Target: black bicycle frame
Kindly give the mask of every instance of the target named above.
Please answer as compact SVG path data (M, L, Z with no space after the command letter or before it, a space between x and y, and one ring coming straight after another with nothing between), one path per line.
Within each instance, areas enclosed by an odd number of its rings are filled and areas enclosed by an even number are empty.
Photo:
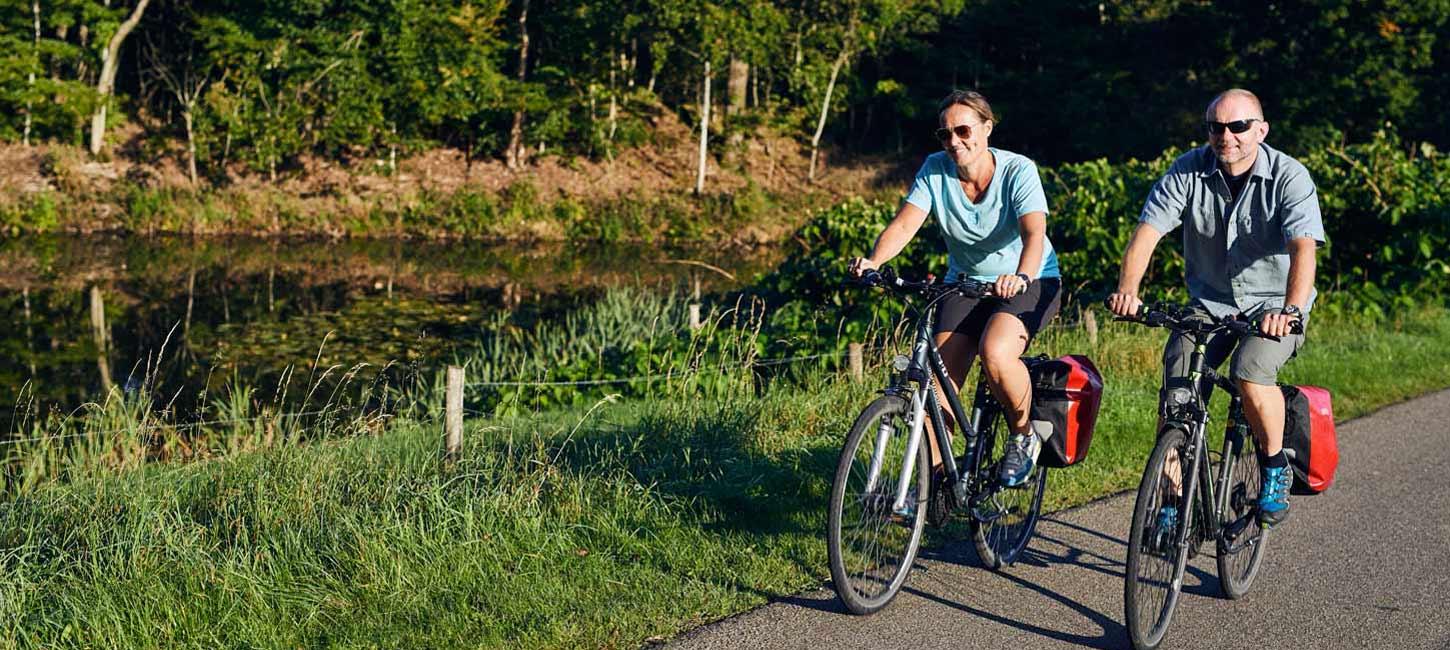
M1247 517L1227 528L1221 528L1222 513L1208 464L1202 461L1207 457L1208 387L1216 385L1225 390L1231 397L1225 434L1230 442L1231 453L1237 455L1242 448L1247 430L1242 409L1242 396L1233 383L1205 366L1207 335L1184 333L1192 338L1194 348L1190 358L1189 383L1193 401L1189 404L1172 404L1168 402L1174 387L1165 386L1165 393L1160 399L1160 413L1163 417L1165 429L1177 426L1188 430L1190 443L1186 452L1187 458L1180 459L1180 465L1187 465L1188 471L1179 475L1183 477L1196 476L1197 480L1187 482L1186 502L1190 507L1194 502L1196 486L1202 485L1206 493L1198 502L1206 539L1222 539L1230 544L1222 551L1236 552L1243 547L1233 547L1231 543L1246 526ZM1180 549L1187 543L1190 524L1180 527L1176 541Z
M978 382L971 419L967 417L957 389L948 374L933 335L938 306L931 304L926 307L926 312L918 322L912 359L906 372L906 378L918 382L925 387L925 414L930 417L945 471L954 487L953 492L959 503L965 502L968 486L952 452L951 431L946 425L937 395L928 378L928 371L941 387L955 420L961 425L966 444L965 467L975 468L984 450L985 438L977 435L983 422L988 420L988 409L995 408L995 402L983 382Z

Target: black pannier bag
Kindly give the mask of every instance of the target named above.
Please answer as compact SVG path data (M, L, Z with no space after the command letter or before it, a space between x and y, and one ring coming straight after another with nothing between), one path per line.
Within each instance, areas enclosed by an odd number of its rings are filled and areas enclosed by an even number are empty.
M1033 386L1033 401L1030 411L1031 428L1044 440L1038 463L1048 467L1067 467L1082 461L1087 455L1100 405L1103 385L1100 373L1087 357L1079 355L1068 355L1055 359L1041 359L1028 363Z

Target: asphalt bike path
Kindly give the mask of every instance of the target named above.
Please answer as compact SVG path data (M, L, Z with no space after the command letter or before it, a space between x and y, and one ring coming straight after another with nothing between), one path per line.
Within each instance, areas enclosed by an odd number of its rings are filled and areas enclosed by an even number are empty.
M1211 543L1190 563L1175 617L1161 648L1378 648L1450 650L1450 389L1408 401L1337 426L1341 458L1334 488L1322 495L1291 497L1291 519L1274 529L1261 569L1248 595L1237 601L1227 600L1220 590ZM881 612L863 618L846 613L829 587L788 598L685 634L669 645L681 649L803 648L813 650L908 648L1129 648L1123 621L1124 566L1134 491L1043 517L1032 541L1016 565L995 573L980 567L970 538L943 542L940 535L920 552L915 570L897 599Z

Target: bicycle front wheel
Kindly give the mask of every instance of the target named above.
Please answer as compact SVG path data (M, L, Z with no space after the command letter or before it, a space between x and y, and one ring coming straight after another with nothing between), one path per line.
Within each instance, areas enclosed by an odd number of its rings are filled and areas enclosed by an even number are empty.
M1163 432L1150 456L1138 489L1129 538L1124 598L1126 620L1132 645L1140 650L1151 650L1161 643L1169 626L1181 589L1189 548L1194 542L1190 539L1187 544L1178 545L1182 529L1191 526L1194 513L1185 498L1189 491L1189 482L1195 480L1186 464L1188 442L1186 432L1173 427Z
M1029 543L1038 520L1046 483L1047 468L1039 463L1025 482L1018 487L1006 488L999 485L998 476L1001 460L1005 456L1009 439L1003 418L995 414L982 433L987 436L983 443L990 451L986 453L975 470L977 480L973 483L981 491L972 498L971 527L978 556L986 567L996 569L1013 564Z
M896 596L909 574L919 548L925 520L929 482L929 449L924 439L918 447L916 462L907 483L905 508L897 509L896 504L910 430L910 402L898 396L888 395L874 400L858 417L849 432L839 460L831 494L828 518L828 550L833 586L844 605L854 614L870 614L883 608Z
M1237 599L1246 594L1259 570L1269 538L1269 530L1260 527L1255 520L1255 507L1261 487L1261 477L1257 455L1248 441L1241 440L1236 443L1230 438L1225 441L1221 472L1218 509L1224 528L1232 528L1237 521L1241 529L1234 538L1220 540L1217 556L1217 565L1221 588L1228 598Z

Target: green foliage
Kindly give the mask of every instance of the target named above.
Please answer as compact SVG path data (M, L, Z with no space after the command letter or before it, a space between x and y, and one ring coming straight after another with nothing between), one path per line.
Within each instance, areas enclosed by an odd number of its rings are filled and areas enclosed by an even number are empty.
M1450 245L1450 197L1443 180L1450 176L1450 159L1428 144L1410 151L1392 133L1380 132L1367 144L1318 149L1300 158L1316 181L1329 245L1321 255L1316 282L1326 308L1382 316L1426 300L1437 301L1450 293L1450 268L1442 254ZM767 330L773 341L817 349L844 345L843 340L859 340L895 322L894 302L844 284L848 260L870 253L877 236L895 214L895 205L852 199L818 213L792 236L785 262L751 289L773 307ZM1116 164L1101 160L1040 168L1050 206L1048 233L1058 254L1068 298L1094 303L1114 288L1123 254L1148 191L1181 152L1171 150L1150 161L1131 160ZM894 264L908 278L946 272L946 254L938 229L930 218ZM1162 241L1145 280L1145 290L1164 298L1181 300L1183 263L1177 231Z
M54 192L45 191L28 195L17 201L8 201L0 204L0 231L7 232L13 236L23 232L44 233L56 230L60 224L60 213L59 204L63 199Z
M1329 294L1331 306L1378 315L1401 310L1429 298L1450 295L1450 268L1443 254L1450 246L1450 195L1444 179L1450 178L1450 158L1428 144L1411 151L1392 133L1378 132L1369 143L1344 147L1326 147L1303 159L1317 185L1329 238L1327 258L1320 271L1319 291Z
M869 254L877 236L894 215L897 207L884 201L853 198L818 213L795 234L785 260L779 268L756 284L755 289L773 308L769 323L772 340L784 346L843 348L848 342L864 340L869 332L890 328L899 316L899 305L847 284L846 266L851 258ZM943 272L946 265L945 248L933 224L926 224L914 240L892 264L905 276L921 278L930 272Z
M688 326L686 300L679 293L660 294L631 289L612 289L594 301L566 313L560 322L523 325L527 313L501 314L483 325L477 347L460 360L469 375L481 382L505 382L499 385L485 385L469 395L468 408L505 415L560 405L589 403L605 394L636 396L652 394L663 389L697 391L704 397L737 390L750 381L749 363L761 347L757 304L703 305L704 328L692 331ZM517 381L540 382L547 385L512 385Z
M387 3L208 0L204 2L151 4L121 56L136 67L119 78L117 114L169 116L174 123L142 125L176 138L182 131L173 80L202 91L194 117L199 158L214 179L238 161L267 176L294 171L306 154L344 161L437 146L457 147L474 157L498 155L508 140L515 110L524 112L523 145L546 154L607 158L662 134L658 119L669 111L694 123L705 61L719 88L732 60L748 66L749 99L725 130L765 123L807 139L814 131L836 61L844 61L827 114L828 131L839 145L864 151L902 151L931 147L936 102L951 85L977 87L989 94L1003 119L996 143L1047 162L1153 157L1166 146L1186 147L1202 137L1198 116L1210 95L1231 85L1259 90L1276 134L1309 148L1395 124L1410 140L1447 145L1450 80L1439 72L1450 59L1450 1L1334 0L1266 6L1239 0L1206 4L1151 0L1102 4L1060 0L1039 3L945 0L816 2L748 0L567 0L531 4L525 25L531 42L523 78L519 79L520 1L417 0ZM79 143L93 107L100 49L131 4L81 0L40 3L38 44L29 0L0 0L0 139L18 139L29 115L34 139Z
M1044 190L1049 199L1049 234L1064 274L1065 288L1069 295L1080 291L1101 295L1116 279L1124 250L1137 222L1143 203L1151 188L1181 152L1169 149L1153 161L1130 160L1120 164L1112 164L1102 159L1041 169ZM1156 261L1145 278L1144 286L1162 290L1181 284L1183 265L1178 236L1172 235L1164 239L1155 255Z

